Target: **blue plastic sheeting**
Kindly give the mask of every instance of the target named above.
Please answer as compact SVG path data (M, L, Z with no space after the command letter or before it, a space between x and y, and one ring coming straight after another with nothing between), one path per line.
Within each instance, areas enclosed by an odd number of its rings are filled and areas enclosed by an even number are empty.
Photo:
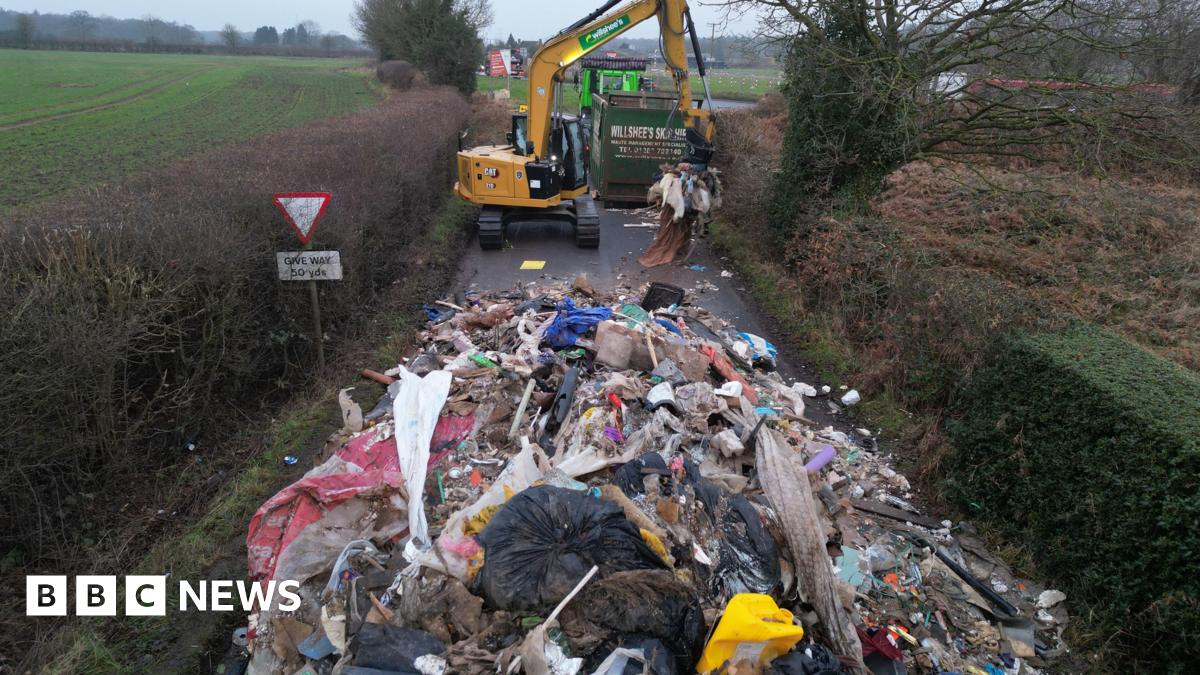
M672 322L666 319L659 318L655 320L657 323L673 333L677 335L681 335L680 329Z
M427 320L434 323L439 323L447 320L453 317L456 312L454 309L426 304L423 307Z
M544 338L549 345L555 349L573 346L579 337L585 334L597 324L602 321L609 319L612 315L612 309L607 307L589 308L577 308L572 299L567 298L559 305L557 314L552 322L545 330Z
M757 361L768 358L773 359L777 356L777 349L773 344L761 337L756 335L744 332L739 332L738 336L747 342L751 347L753 355L753 361Z

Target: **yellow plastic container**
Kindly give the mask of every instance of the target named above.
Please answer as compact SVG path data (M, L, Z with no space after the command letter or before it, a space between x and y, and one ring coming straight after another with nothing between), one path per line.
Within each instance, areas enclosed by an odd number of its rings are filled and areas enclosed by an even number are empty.
M765 666L779 656L788 652L803 636L803 628L793 624L793 615L789 611L779 608L769 595L745 593L735 595L729 602L700 659L697 669L700 673L708 674L716 670L729 659L734 664L748 659Z

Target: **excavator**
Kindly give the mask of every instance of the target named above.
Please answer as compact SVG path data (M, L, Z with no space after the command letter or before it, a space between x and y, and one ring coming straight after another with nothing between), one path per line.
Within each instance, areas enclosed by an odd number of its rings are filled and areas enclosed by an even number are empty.
M687 151L681 161L706 165L713 154L714 127L709 86L695 27L686 0L634 0L609 13L621 0L611 0L551 38L533 56L527 65L529 96L527 111L513 115L507 145L482 146L458 151L455 191L462 199L482 207L477 222L481 249L499 249L503 245L506 226L512 222L538 220L560 221L573 226L577 246L593 249L599 245L599 213L589 193L587 143L579 118L562 112L560 91L565 71L582 57L646 20L657 17L662 55L679 97L677 110L683 125ZM685 40L688 33L709 108L693 107Z

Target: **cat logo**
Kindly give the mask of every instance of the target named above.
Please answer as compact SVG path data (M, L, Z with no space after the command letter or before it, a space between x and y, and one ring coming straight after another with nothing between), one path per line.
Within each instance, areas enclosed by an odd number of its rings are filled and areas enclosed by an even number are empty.
M493 177L497 177L499 174L499 169L495 167L485 167L483 172L485 176Z

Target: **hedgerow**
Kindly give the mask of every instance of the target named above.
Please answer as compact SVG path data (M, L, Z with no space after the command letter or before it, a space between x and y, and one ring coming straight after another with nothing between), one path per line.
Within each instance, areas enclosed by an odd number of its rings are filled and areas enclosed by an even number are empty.
M1077 610L1086 610L1127 644L1132 660L1156 672L1196 665L1195 645L1200 638L1200 578L1196 574L1196 561L1200 556L1200 376L1143 350L1112 333L1077 321L1057 332L1014 336L1002 341L965 390L955 420L946 425L955 450L945 461L947 495L1034 553L1040 568L1064 587Z

